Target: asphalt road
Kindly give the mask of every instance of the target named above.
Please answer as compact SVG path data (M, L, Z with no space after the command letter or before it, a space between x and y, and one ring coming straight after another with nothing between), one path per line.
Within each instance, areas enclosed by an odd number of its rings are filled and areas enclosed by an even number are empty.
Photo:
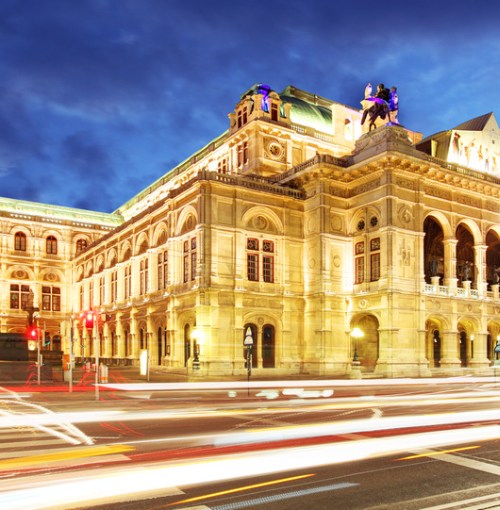
M430 384L388 384L358 385L345 382L336 386L318 381L316 387L288 387L284 384L267 388L184 389L115 387L101 389L98 401L92 391L56 392L0 392L0 508L4 510L45 508L152 509L288 509L389 509L500 508L500 388L494 381L464 382L441 381Z

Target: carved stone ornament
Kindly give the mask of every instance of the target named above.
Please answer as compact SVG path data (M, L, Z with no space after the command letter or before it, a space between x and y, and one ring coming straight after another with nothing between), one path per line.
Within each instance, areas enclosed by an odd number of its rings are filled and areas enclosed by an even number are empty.
M261 230L267 230L267 229L269 225L268 219L261 215L259 215L254 218L253 222L254 228Z
M277 161L283 161L285 154L285 146L278 141L274 139L267 139L265 145L265 154L267 158Z

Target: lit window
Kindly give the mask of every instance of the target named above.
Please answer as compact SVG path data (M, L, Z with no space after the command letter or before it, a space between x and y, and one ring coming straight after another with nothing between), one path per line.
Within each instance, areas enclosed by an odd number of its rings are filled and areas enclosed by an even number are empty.
M276 121L278 121L278 105L274 103L272 103L271 106L271 120Z
M254 238L247 238L247 277L249 281L259 281L260 276L259 269L259 260L262 259L262 280L267 283L274 283L274 242L267 240L262 241L262 255L259 254L260 248L259 240Z
M196 250L196 238L194 237L189 240L184 241L184 245L183 267L184 283L195 280L196 270L196 259L197 255Z
M364 259L364 242L359 242L361 243L356 243L355 248L355 284L363 283L364 279L364 266L365 268Z
M168 284L168 250L158 254L157 275L158 273L158 290L166 289Z
M42 310L47 311L61 311L61 291L59 287L42 286Z
M380 279L380 238L375 238L370 241L370 281L376 281Z
M26 240L26 236L27 235L22 232L17 232L14 237L15 245L15 247L14 245L16 251L26 251L26 247L27 245Z
M263 256L263 278L264 282L270 283L274 283L274 257L268 256Z
M129 265L124 268L124 298L126 299L130 297L131 295L131 266Z
M76 242L76 253L77 255L83 253L87 248L87 241L84 239L78 239Z
M99 280L99 304L104 304L104 277L100 277Z
M10 309L25 309L28 304L28 302L30 291L29 286L27 285L11 284L10 289Z
M140 261L140 295L145 295L148 291L148 273L149 275L148 266L148 259L146 258Z
M116 301L117 297L117 272L115 269L111 274L111 289L110 287L111 293L111 302L113 303Z
M57 239L53 236L48 236L46 239L46 253L49 254L56 255L58 250L57 249Z
M237 127L239 128L243 126L243 125L247 123L247 108L248 107L244 106L237 112Z
M259 256L258 254L248 253L247 256L247 274L248 280L253 281L258 281L258 264Z
M228 174L228 167L227 158L224 158L218 161L218 173Z
M237 146L237 163L238 167L242 167L244 165L248 162L248 142L243 142Z

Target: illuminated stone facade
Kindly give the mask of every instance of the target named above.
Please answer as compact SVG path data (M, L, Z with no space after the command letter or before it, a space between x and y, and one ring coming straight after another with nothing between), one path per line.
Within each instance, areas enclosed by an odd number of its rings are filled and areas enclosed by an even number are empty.
M151 364L203 375L242 375L246 373L243 340L249 327L254 339L253 374L351 375L353 356L359 355L362 372L385 376L427 376L433 374L490 373L496 341L500 336L500 302L496 272L500 264L500 175L450 164L432 155L442 138L421 139L419 134L379 121L375 131L361 125L361 111L288 86L280 95L264 86L254 86L242 96L229 118L229 130L110 215L2 199L1 332L24 331L26 314L14 296L16 288L32 290L47 334L60 339L65 353L70 349L70 316L74 317L73 349L77 358L95 356L95 347L77 317L83 310L99 310L99 352L107 363L137 363L141 351L147 350ZM499 132L494 117L490 115L481 130ZM60 310L54 309L54 287L60 288ZM356 327L364 334L360 339L351 335ZM51 253L54 237L58 252Z

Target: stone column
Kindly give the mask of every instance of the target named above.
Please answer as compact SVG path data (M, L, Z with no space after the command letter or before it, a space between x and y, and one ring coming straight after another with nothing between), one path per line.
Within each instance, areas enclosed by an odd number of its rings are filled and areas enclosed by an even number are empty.
M476 245L474 248L475 257L474 255L474 262L476 270L474 272L474 281L475 287L478 291L480 296L485 295L486 289L486 254L487 246L483 245Z
M442 331L441 359L440 366L450 374L458 373L461 365L461 359L457 356L458 352L457 331Z
M448 239L444 241L444 283L449 289L449 294L455 295L457 287L456 266L456 246L458 242L456 239Z

